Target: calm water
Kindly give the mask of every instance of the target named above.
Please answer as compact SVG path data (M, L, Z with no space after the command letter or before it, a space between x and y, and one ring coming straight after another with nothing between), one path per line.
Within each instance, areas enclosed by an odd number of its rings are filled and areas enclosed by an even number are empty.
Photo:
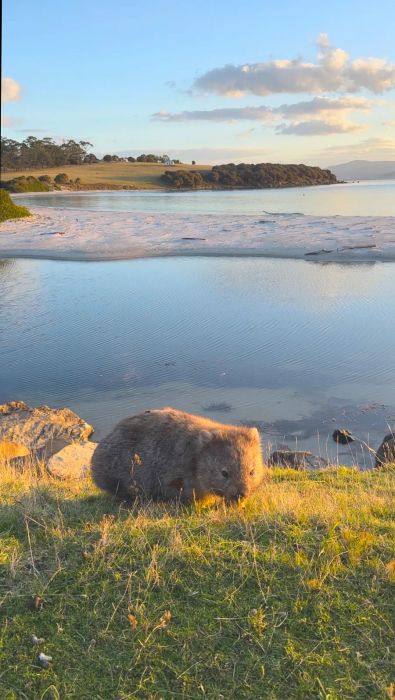
M329 437L335 427L348 427L375 448L395 420L395 313L395 264L349 265L320 265L302 261L243 258L179 258L89 263L22 260L0 262L0 402L19 398L35 404L68 405L95 426L97 440L121 418L151 407L168 405L228 422L250 422L262 425L264 442L306 447L336 459L336 446ZM357 452L361 466L371 465L369 452ZM350 463L355 457L344 447L339 459Z
M271 190L226 191L218 192L207 191L178 193L160 192L131 192L61 193L17 197L20 204L40 206L69 207L105 211L134 211L170 213L177 212L206 213L250 214L255 215L267 211L271 213L299 213L317 215L395 215L395 180L386 180L325 186Z

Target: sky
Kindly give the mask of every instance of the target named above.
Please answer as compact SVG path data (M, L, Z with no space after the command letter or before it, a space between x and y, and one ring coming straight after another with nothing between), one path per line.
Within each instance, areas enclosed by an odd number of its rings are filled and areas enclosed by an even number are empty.
M4 0L3 5L2 80L2 135L20 141L29 135L88 140L99 157L106 153L129 155L152 152L200 163L243 162L298 162L326 166L356 159L395 160L395 0L333 0L325 3L307 0L142 0L70 0L66 3L55 3L51 0Z

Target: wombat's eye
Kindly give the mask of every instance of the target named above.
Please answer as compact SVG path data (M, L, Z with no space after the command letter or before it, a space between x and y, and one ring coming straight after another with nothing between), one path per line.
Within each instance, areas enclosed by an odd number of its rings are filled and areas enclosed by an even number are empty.
M250 476L253 476L255 473L255 469L252 469L250 472Z
M225 469L224 468L221 472L224 477L227 478L228 476L228 471Z

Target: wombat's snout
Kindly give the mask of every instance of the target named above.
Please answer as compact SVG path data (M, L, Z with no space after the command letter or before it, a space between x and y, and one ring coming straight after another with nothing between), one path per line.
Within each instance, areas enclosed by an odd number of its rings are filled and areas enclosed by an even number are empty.
M249 493L247 489L240 489L233 495L232 495L225 500L227 500L231 502L236 502L241 501L245 499L249 496Z

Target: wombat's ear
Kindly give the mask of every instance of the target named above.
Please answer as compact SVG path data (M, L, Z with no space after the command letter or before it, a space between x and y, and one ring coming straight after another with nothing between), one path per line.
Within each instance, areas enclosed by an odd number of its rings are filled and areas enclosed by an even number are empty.
M250 429L250 433L254 438L257 437L259 438L260 436L258 429L255 427L254 427Z
M197 437L198 445L202 448L214 437L212 433L206 430L201 430L198 435Z

